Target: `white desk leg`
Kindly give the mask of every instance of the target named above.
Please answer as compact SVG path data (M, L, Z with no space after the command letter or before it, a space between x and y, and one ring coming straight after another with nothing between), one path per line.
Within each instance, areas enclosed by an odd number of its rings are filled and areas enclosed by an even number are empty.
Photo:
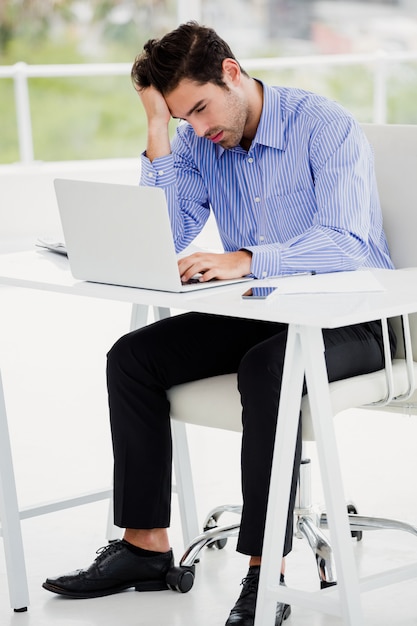
M0 374L0 517L5 554L11 607L16 611L25 611L29 604L29 596L20 520L13 467L5 403L2 383Z
M186 431L186 424L175 420L171 420L172 435L173 443L173 459L175 471L175 491L177 492L182 530L184 544L186 548L202 531L199 529L194 488L192 477L192 471Z
M283 551L287 517L287 508L281 504L289 501L290 488L301 401L302 388L304 377L304 370L299 335L291 325L288 334L279 408L275 447L271 476L264 540L263 551L255 619L254 626L272 626L275 622L275 609L277 598L275 594L271 592L271 587L278 585Z
M341 605L341 613L345 624L351 626L360 626L363 622L360 599L360 590L357 570L354 557L345 499L334 428L333 418L324 353L324 345L321 329L307 327L302 329L301 340L306 373L306 380L318 454L333 551L335 559L338 585L338 592Z
M148 314L149 308L147 305L133 304L132 306L130 324L130 331L132 331L142 327L146 325L148 321Z
M353 554L337 451L324 355L324 348L321 330L307 327L290 326L288 336L271 481L255 622L255 626L272 626L274 622L276 601L292 601L317 610L341 615L346 626L361 626L363 622L360 604L359 584ZM306 377L321 470L338 577L337 591L340 605L335 606L335 598L326 597L328 590L318 598L311 593L283 588L278 585L280 566L284 542L286 519L286 509L279 504L288 501L304 372Z
M155 320L156 321L171 317L171 312L169 308L164 307L160 307L154 306L153 308Z

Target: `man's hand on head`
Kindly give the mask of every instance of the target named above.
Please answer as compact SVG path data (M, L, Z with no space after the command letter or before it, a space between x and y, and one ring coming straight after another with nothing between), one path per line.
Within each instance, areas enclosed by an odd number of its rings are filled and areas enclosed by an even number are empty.
M168 128L171 117L171 113L163 96L154 86L136 89L143 105L146 113L148 125L148 136L147 141L146 154L151 162L156 158L168 155L171 151L169 132Z
M158 122L165 125L169 123L171 116L169 109L163 95L153 86L150 86L142 89L138 88L136 89L143 105L148 119L148 123L154 122Z
M178 262L179 270L182 282L186 283L196 274L202 274L200 281L205 282L214 279L229 279L243 277L250 273L251 258L252 256L250 252L245 250L240 250L235 252L219 253L198 252L182 258Z

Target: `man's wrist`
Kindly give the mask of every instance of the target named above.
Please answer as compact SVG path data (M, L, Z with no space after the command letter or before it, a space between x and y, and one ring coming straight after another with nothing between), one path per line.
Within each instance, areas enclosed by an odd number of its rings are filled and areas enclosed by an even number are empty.
M248 250L244 249L240 249L238 252L241 256L243 260L242 261L243 265L246 266L247 272L246 270L244 274L241 275L246 275L250 273L251 271L252 256L252 252Z
M168 129L168 125L162 120L157 120L148 125L148 136L146 152L146 156L152 161L157 158L169 155L171 152L171 148Z

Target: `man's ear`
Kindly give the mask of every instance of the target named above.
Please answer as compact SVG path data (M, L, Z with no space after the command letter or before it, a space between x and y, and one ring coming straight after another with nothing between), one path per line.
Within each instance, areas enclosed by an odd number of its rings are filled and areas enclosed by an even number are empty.
M239 64L235 59L227 58L222 61L222 66L224 77L226 84L230 81L234 84L239 84L241 76L241 72Z

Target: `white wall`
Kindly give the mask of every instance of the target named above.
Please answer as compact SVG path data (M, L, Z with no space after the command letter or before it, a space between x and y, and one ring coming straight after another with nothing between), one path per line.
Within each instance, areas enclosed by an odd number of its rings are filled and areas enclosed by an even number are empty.
M0 167L0 253L32 248L37 238L41 236L57 236L61 234L61 228L53 184L55 178L76 179L138 185L140 178L140 158L63 162L40 162L28 165L18 164ZM214 219L210 219L208 224L196 241L199 246L219 248L220 244Z
M118 159L112 160L63 162L41 162L28 165L13 165L0 167L0 252L31 248L38 236L53 235L61 232L53 184L55 177L132 184L138 184L140 173L140 159Z

